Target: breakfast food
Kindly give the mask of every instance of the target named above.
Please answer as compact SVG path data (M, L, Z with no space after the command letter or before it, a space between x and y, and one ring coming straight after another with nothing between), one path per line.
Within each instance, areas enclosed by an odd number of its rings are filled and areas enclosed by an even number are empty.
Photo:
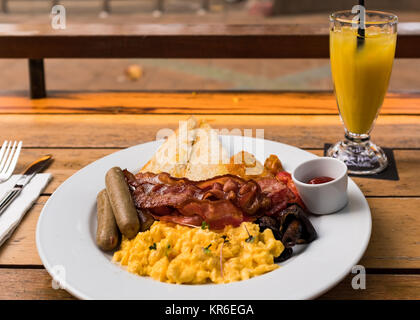
M273 270L279 267L273 260L283 252L284 248L281 242L275 239L269 228L260 233L258 225L248 222L244 222L238 227L227 226L221 231L216 232L207 228L193 228L160 221L153 224L150 230L139 234L133 240L123 239L120 250L114 254L114 261L119 262L130 272L143 276L148 276L163 282L181 284L225 283L247 279Z
M174 134L170 135L153 156L143 167L140 172L150 172L155 173L166 172L175 177L184 177L187 169L187 165L191 155L193 142L195 141L196 133L199 123L194 117L190 117L187 121L180 122L180 127Z
M103 250L108 251L115 249L117 247L119 238L118 230L113 211L106 190L104 189L98 194L97 199L97 227L96 242L99 247Z
M335 179L330 177L324 176L319 176L321 177L316 177L311 179L307 181L307 184L321 184L333 181Z
M207 180L195 181L179 178L174 178L165 173L156 174L150 173L140 173L135 176L125 169L124 174L129 185L136 208L149 211L155 219L187 225L200 226L204 221L213 229L221 229L228 225L238 226L245 221L252 221L264 213L270 216L275 215L286 207L288 203L296 203L296 194L283 183L275 178L264 178L257 180L245 180L239 177L231 175L218 176Z
M142 232L149 230L149 229L154 222L155 220L151 214L145 210L139 209L137 211L139 220L140 222L140 226L141 226L139 231Z
M122 234L131 239L136 236L140 228L140 224L136 209L133 204L129 190L123 174L120 168L114 167L108 171L105 178L106 190L115 216L116 222Z
M226 164L230 161L227 152L220 143L218 135L207 122L202 121L196 130L194 143L193 143L191 152L186 169L185 175L181 176L191 180L204 180L229 173Z
M247 279L278 268L276 263L291 258L295 244L310 243L318 236L305 212L305 207L289 173L285 171L278 157L271 154L262 165L251 153L242 151L229 158L216 133L207 123L190 118L184 125L184 129L180 129L167 139L148 163L136 174L116 167L109 170L106 176L106 190L118 228L123 235L119 250L114 253L113 260L140 276L149 276L160 281L179 284L224 283ZM98 210L103 209L98 201ZM180 141L184 148L179 148Z

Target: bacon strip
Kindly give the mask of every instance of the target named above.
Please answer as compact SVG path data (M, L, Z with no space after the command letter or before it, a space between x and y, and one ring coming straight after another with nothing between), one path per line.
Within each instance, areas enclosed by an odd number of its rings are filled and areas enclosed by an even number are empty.
M267 177L256 180L245 180L239 177L231 175L225 175L202 181L191 181L187 179L174 178L166 173L155 174L151 173L140 173L136 175L124 170L126 180L129 185L135 205L139 209L149 209L155 219L188 225L200 226L204 220L211 229L221 229L228 225L238 226L244 221L252 221L265 214L273 215L284 209L291 200L295 200L295 194L287 187L287 181L280 181L274 177Z

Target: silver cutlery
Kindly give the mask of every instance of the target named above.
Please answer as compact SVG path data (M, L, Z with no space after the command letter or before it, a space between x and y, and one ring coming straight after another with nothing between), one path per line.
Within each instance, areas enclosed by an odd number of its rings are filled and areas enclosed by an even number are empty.
M4 141L4 142L0 150L0 183L1 183L9 179L13 172L17 163L20 153L22 145L22 141L14 141L12 146L12 141Z
M52 158L52 155L46 155L29 165L22 175L18 180L13 188L6 192L0 201L0 216L5 210L13 201L20 193L24 187L28 184L35 175L43 170Z

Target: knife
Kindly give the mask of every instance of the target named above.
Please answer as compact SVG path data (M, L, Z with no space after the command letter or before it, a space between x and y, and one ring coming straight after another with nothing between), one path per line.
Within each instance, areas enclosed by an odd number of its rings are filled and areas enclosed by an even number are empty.
M5 210L13 201L20 193L24 187L28 184L35 175L43 170L52 158L52 155L46 155L32 163L28 166L22 175L17 181L14 187L8 191L5 194L0 201L0 217Z

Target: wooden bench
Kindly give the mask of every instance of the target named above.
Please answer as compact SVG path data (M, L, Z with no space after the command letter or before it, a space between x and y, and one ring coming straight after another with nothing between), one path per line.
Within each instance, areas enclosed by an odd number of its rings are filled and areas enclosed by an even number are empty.
M191 58L234 58L238 59L257 58L266 59L289 58L329 58L329 25L289 25L285 24L273 25L187 25L183 24L161 25L154 24L146 25L71 24L64 30L53 30L50 25L22 25L0 24L0 58L20 58L29 60L30 88L30 95L33 99L46 97L44 66L43 59L52 58ZM420 58L420 23L400 23L396 58Z
M163 12L165 9L165 0L150 0L150 2L154 2L154 10L157 11ZM108 13L112 12L111 7L111 0L102 0L101 10ZM8 5L11 0L1 0L1 9L3 13L9 13L9 7ZM196 1L200 1L200 9L203 10L209 10L210 0L198 0ZM40 1L49 2L51 5L52 8L55 5L60 4L60 0L37 0ZM139 0L132 0L133 2ZM87 1L85 0L78 0L81 1ZM12 0L15 2L18 0Z

